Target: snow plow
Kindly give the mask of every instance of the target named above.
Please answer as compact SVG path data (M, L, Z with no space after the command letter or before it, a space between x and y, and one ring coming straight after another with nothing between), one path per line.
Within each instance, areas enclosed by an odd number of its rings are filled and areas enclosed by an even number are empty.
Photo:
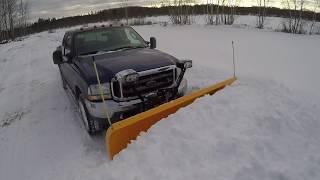
M111 161L114 157L114 156L127 147L130 142L138 137L141 132L147 132L148 129L162 119L165 118L179 110L179 109L188 105L192 103L196 99L206 95L211 95L231 84L238 79L234 77L224 81L203 89L201 89L193 93L171 101L167 103L161 105L157 107L141 113L126 119L116 123L109 127L106 134L105 140L109 158Z

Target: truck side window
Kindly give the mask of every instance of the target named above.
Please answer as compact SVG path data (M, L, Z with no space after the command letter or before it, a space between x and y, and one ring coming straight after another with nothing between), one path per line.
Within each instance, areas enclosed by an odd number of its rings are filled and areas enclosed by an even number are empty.
M63 40L62 45L65 46L66 44L66 40L68 35L66 33L63 38Z
M125 34L126 32L127 37L130 41L132 44L141 44L141 42L138 38L136 34L135 34L131 31L129 29L125 29Z
M63 44L63 48L62 51L63 55L65 55L71 52L72 38L73 37L69 34L66 34L63 39L62 46Z
M67 35L69 36L66 36L65 43L65 48L70 49L71 49L71 39L72 41L71 35Z

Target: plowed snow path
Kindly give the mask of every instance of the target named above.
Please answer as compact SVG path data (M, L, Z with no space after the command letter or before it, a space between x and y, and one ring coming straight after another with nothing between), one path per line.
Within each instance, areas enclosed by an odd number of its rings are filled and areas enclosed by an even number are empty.
M0 105L0 136L1 140L0 147L0 179L33 179L43 172L45 176L54 177L57 172L61 174L61 166L70 162L79 158L79 154L85 154L87 147L91 152L97 145L98 151L103 151L103 139L99 136L96 141L92 141L83 130L72 105L68 99L60 84L60 78L56 67L52 63L51 56L52 50L59 44L52 40L55 36L48 36L45 32L31 37L22 42L18 42L12 43L0 50L1 57L7 58L1 62L0 83L3 89L0 93L1 104ZM101 156L101 160L106 160L104 153Z
M53 34L44 33L36 34L22 41L0 46L0 179L18 180L23 179L142 179L279 179L320 179L320 163L319 151L320 147L320 100L320 83L315 83L319 74L318 48L320 44L320 38L316 36L297 36L253 30L234 29L226 27L213 28L192 26L176 27L143 26L135 28L147 39L153 33L158 38L159 48L182 58L189 57L194 60L194 68L187 74L191 90L195 90L226 78L232 74L231 52L230 45L231 40L236 40L238 48L237 52L240 81L214 96L202 98L189 107L182 110L153 127L148 135L144 135L123 152L112 162L108 161L105 152L103 135L91 138L84 131L75 109L62 88L58 68L52 64L51 53L60 42L63 35L63 29Z

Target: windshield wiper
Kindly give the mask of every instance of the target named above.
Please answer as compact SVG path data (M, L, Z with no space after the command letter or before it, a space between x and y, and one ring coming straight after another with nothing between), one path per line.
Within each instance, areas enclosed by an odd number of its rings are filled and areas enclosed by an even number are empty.
M116 49L107 50L107 52L110 51L124 50L131 49L145 48L145 46L121 46L123 47L114 48Z
M81 53L80 55L84 56L87 55L97 54L99 51L90 51L92 52Z
M136 49L140 48L144 48L147 46L121 46L123 47L114 48L116 49L106 50L102 50L105 52L109 52L121 50ZM89 52L81 53L80 55L84 56L89 55L97 54L98 52L102 52L100 51L91 51Z

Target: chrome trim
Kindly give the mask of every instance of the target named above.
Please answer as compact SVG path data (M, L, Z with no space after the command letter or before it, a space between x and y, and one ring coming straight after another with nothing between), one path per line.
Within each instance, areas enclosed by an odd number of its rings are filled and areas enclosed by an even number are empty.
M172 70L176 68L176 66L174 65L169 65L171 66L167 66L158 68L145 71L138 72L138 73L140 76L144 76L152 74L155 74L155 72L162 72L163 67L164 68L169 68L165 70Z
M137 99L128 101L120 102L116 102L112 100L106 100L106 102L108 105L110 115L113 119L114 114L117 113L125 112L136 107L141 101L140 99ZM85 103L88 110L91 115L98 118L106 118L106 116L103 110L103 106L102 102L91 102L85 99ZM179 95L183 95L187 93L187 81L185 78L181 83L180 87L179 88Z
M111 51L98 51L98 52L94 54L84 55L80 55L77 57L83 58L96 56L101 55L108 54L116 52L124 51L124 49L119 49L121 50Z
M120 98L123 99L123 89L122 82L119 82L119 86L120 90L119 88L120 92Z
M111 94L113 99L114 97L115 101L117 97L115 95L114 90L113 86L114 88L114 82L116 82L116 79L114 78L112 79L110 85L111 83Z
M115 96L114 90L114 86L113 83L115 83L117 81L114 77L111 82L111 90L112 96L115 101L128 101L138 99L138 97L134 97L136 96L125 98L123 95L123 91L122 84L123 83L119 82L120 97ZM138 72L139 76L140 77L141 77L153 74L160 73L160 72L172 70L173 72L177 67L174 65L169 65L171 66L167 66L158 68L145 71ZM162 89L166 89L171 88L175 86L176 86L176 75L174 71L173 74L173 81L172 85L168 86L169 87L161 88ZM146 96L151 93L146 93L148 94L144 94L142 95Z
M138 98L138 100L134 100L127 102L116 102L112 100L108 100L104 101L107 103L108 109L109 114L110 112L110 117L113 118L115 113L120 113L125 112L129 110L133 109L141 102ZM91 116L98 118L107 118L105 113L104 112L103 107L103 103L101 102L91 102L87 100L85 100L85 104L87 109Z

